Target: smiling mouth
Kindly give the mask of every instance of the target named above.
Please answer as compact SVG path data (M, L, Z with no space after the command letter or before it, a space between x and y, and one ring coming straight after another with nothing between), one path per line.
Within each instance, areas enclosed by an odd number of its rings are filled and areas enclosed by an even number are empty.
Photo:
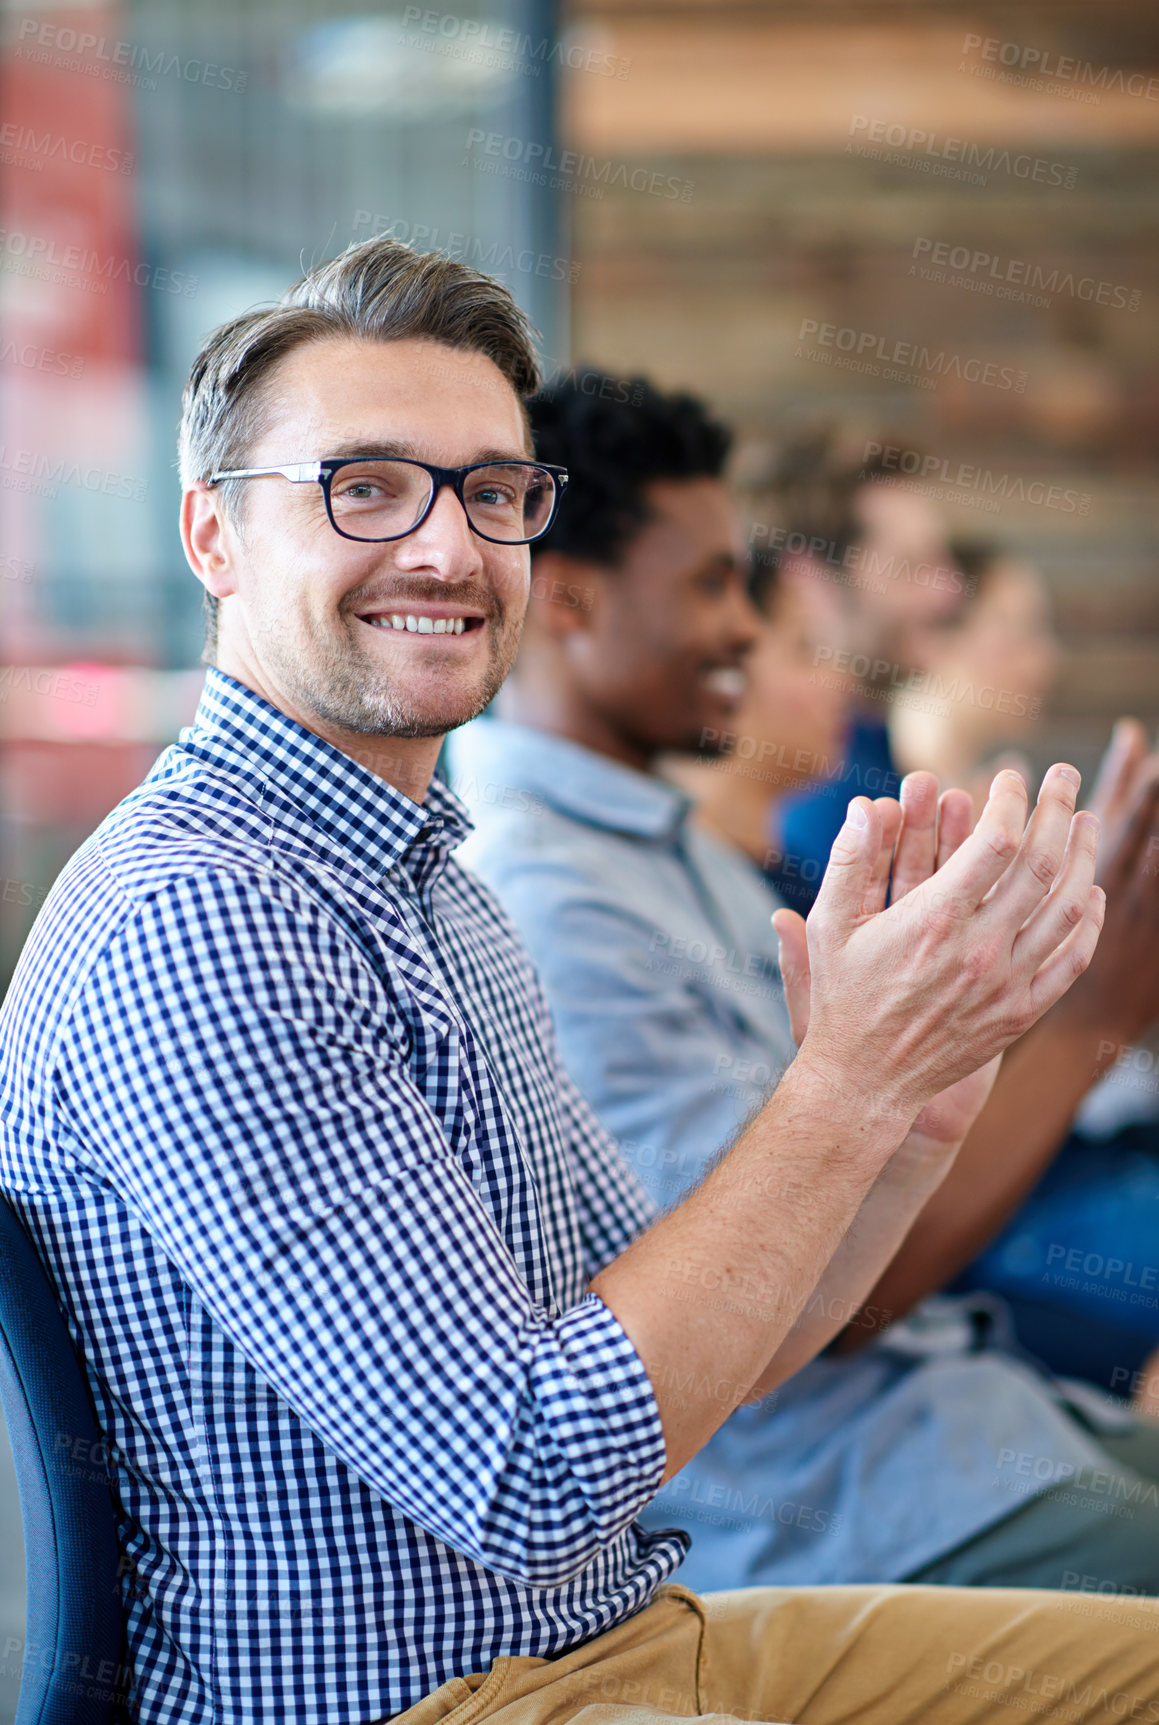
M425 634L461 634L482 628L484 618L460 614L445 616L433 616L421 613L394 612L363 616L360 620L370 626L384 630Z
M702 683L715 694L737 701L745 694L748 684L747 672L739 666L721 666L717 665L703 672L701 678Z

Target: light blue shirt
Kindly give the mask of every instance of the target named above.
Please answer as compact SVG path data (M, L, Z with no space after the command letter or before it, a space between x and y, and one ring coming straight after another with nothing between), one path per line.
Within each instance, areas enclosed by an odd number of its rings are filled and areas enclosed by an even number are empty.
M448 744L449 782L468 807L477 829L456 854L494 889L519 926L546 985L564 1063L655 1199L667 1206L699 1178L767 1094L794 1053L777 967L777 942L769 920L777 901L748 859L689 824L689 800L671 785L557 737L489 718L455 733ZM1105 1466L1106 1455L1073 1418L1058 1386L1018 1359L985 1345L975 1304L938 1299L855 1358L817 1360L762 1404L737 1411L695 1459L666 1485L640 1519L652 1529L680 1525L694 1536L681 1578L701 1590L758 1585L903 1580L1056 1483ZM1066 1399L1094 1411L1079 1387L1067 1385ZM1123 1424L1104 1412L1107 1430Z

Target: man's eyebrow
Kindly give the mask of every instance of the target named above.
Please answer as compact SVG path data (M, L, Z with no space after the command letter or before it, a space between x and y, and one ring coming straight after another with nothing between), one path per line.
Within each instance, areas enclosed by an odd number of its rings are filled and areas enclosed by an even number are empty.
M476 455L475 460L480 462L503 461L534 461L534 456L521 449L514 450L499 448L488 448L481 451Z
M341 459L365 457L377 459L403 459L426 460L427 456L408 440L398 440L386 443L356 440L328 449L326 459ZM478 451L471 459L475 462L524 461L531 459L524 450L489 447Z
M377 442L361 439L353 439L340 444L327 446L327 459L341 459L365 456L383 459L394 458L419 458L419 452L413 444L405 440L398 440L387 442Z

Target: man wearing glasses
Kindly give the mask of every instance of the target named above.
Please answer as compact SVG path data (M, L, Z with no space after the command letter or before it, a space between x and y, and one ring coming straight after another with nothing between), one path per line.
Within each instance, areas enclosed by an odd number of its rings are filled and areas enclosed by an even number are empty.
M810 1030L776 1094L699 1190L659 1221L560 1066L532 966L495 899L447 856L466 831L460 804L432 775L443 736L487 704L512 664L529 592L529 542L549 527L565 475L533 460L522 402L538 382L529 330L506 290L464 266L373 239L211 336L192 368L182 417L183 544L209 599L212 664L195 722L69 864L37 921L0 1020L4 1180L66 1307L109 1447L123 1548L133 1720L330 1725L492 1719L527 1725L584 1712L826 1721L978 1718L981 1696L1040 1715L1065 1699L1073 1718L1159 1718L1159 1651L1144 1602L1079 1623L1053 1595L890 1588L756 1590L699 1599L671 1583L686 1542L633 1519L741 1401L762 1397L828 1342L833 1326L802 1314L816 1289L845 1310L871 1286L986 1096L996 1056L1088 963L1101 919L1092 818L1074 814L1074 772L1057 773L1028 826L1022 781L1003 777L973 835L960 792L943 795L936 827L903 824L897 804L855 799L811 924ZM889 855L909 894L883 910Z

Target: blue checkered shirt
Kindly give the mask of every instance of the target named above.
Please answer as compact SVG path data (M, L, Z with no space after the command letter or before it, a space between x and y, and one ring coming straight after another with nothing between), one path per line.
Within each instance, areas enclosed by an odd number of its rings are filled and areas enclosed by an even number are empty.
M632 1519L658 1488L665 1452L651 1384L621 1327L586 1284L651 1218L650 1204L560 1067L541 990L519 937L489 891L447 856L469 828L459 801L436 780L421 807L223 674L211 670L195 722L70 862L39 915L0 1018L1 1175L59 1291L108 1442L123 1552L132 1717L150 1725L354 1725L403 1710L451 1676L486 1670L497 1655L557 1655L637 1612L680 1563L684 1535L646 1532Z

